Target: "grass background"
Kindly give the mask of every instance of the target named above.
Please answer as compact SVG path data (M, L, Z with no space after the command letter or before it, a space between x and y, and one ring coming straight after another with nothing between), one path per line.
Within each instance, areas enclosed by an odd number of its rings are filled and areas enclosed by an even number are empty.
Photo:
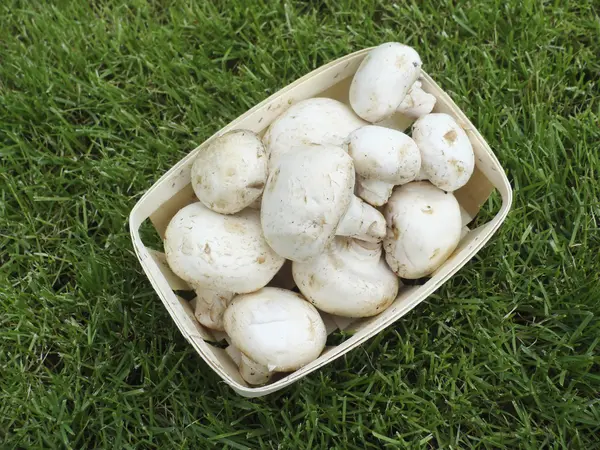
M135 0L127 2L1 2L0 13L0 438L1 448L379 448L600 448L600 231L600 100L600 25L598 0L571 2L526 0L373 2L369 1L275 2L234 0L220 2ZM261 100L312 69L352 51L387 41L400 41L418 48L426 69L466 112L497 154L515 189L515 207L498 235L446 285L402 320L350 354L280 393L256 400L241 399L219 380L183 340L140 269L131 248L126 216L141 194L170 167L205 138Z

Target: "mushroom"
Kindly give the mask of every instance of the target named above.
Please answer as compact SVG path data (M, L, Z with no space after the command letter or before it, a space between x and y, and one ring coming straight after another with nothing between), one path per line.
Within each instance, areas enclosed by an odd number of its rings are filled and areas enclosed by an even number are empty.
M432 113L419 118L412 126L412 137L421 152L422 164L422 171L429 181L440 189L450 192L457 190L468 182L474 170L475 163L473 149L467 134L450 115L441 113Z
M426 173L424 171L423 166L421 163L421 167L419 172L413 181L424 181L428 180L428 177Z
M225 348L225 352L226 352L237 366L238 366L240 374L245 381L252 385L259 385L266 384L273 375L266 367L261 365L250 359L246 355L242 354L238 348L233 345L230 345Z
M392 192L394 185L404 184L411 181L418 175L421 164L421 157L418 147L410 137L400 131L375 125L368 125L353 132L349 137L347 146L349 155L354 159L354 164L357 175L357 195L373 206L381 206L387 202Z
M459 243L462 225L459 204L452 193L446 193L425 180L407 184L395 189L385 208L385 215L387 223L387 235L383 242L387 263L398 276L409 279L417 279L431 274L450 256Z
M265 382L272 372L284 372L297 370L317 358L324 349L327 336L325 326L317 310L300 295L285 289L266 287L256 292L235 297L224 314L224 326L233 346L240 350L242 356L240 364L240 373L249 383L258 384Z
M407 116L415 118L418 118L430 113L434 108L436 101L436 97L433 95L426 92L422 89L422 84L420 81L416 81L412 86L398 108L398 112Z
M232 345L231 345L229 336L227 339L229 343L229 344L225 349L225 351L230 357L235 364L239 367L241 363L241 353L238 348Z
M348 106L336 100L328 98L310 98L299 102L293 105L271 123L263 139L269 156L269 167L272 167L278 157L286 153L294 147L313 143L340 146L351 132L360 127L366 125Z
M366 317L378 314L387 308L395 299L399 288L399 280L384 261L381 244L367 242L338 236L323 254L306 263L293 262L293 275L297 285L303 295L317 308L328 313L348 317Z
M222 329L221 314L234 293L245 293L254 291L266 285L282 266L285 260L274 252L268 245L262 235L259 214L257 210L247 209L232 215L222 215L208 209L199 201L181 209L171 220L166 229L164 245L167 262L174 273L191 285L198 295L196 314L202 324L215 329Z
M269 371L267 367L254 361L246 356L246 355L240 352L241 353L241 357L239 366L240 374L245 381L252 385L262 385L267 383L273 375L275 373Z
M205 206L216 212L224 214L234 214L249 206L259 198L262 193L267 177L267 161L265 149L261 141L256 134L248 130L232 130L214 139L206 149L200 151L194 161L191 171L191 183L197 197Z
M210 329L223 331L223 314L225 310L235 294L227 291L217 291L209 289L200 288L196 288L196 300L194 314L199 323Z
M385 220L381 213L354 195L355 174L352 158L340 147L320 145L315 144L298 148L279 157L269 175L263 196L261 212L261 221L265 238L269 245L280 255L293 261L303 262L322 253L335 235L349 236L368 241L379 242L385 235Z
M354 76L350 88L350 104L357 115L369 122L379 122L392 115L398 109L408 92L419 77L422 64L420 57L412 47L393 42L381 45L371 50L363 60Z

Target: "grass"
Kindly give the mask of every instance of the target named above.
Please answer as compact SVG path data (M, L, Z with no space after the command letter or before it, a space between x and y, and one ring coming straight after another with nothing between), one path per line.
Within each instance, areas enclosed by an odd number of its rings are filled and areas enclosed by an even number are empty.
M599 3L595 0L571 2L525 0L390 2L349 1L311 2L216 2L135 0L124 4L109 1L3 2L0 8L0 436L1 448L328 448L351 449L376 448L600 448L600 172ZM402 320L348 355L289 388L262 399L242 399L225 386L182 338L139 267L130 244L126 216L141 194L174 163L219 128L286 84L324 63L355 50L394 39L417 47L429 72L454 98L492 145L515 188L514 210L493 240L445 286ZM495 198L482 211L483 219L498 204Z

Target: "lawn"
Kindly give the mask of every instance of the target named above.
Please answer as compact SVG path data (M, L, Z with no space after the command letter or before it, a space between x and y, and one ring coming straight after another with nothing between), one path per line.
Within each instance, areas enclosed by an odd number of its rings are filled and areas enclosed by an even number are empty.
M236 448L326 449L399 448L600 448L600 3L596 0L570 2L529 0L377 2L344 0L323 2L203 1L183 0L147 2L139 0L124 3L107 1L1 2L0 15L0 442L1 448ZM482 251L433 296L374 339L289 388L261 399L241 399L217 377L182 338L139 266L131 247L127 214L146 189L196 145L259 101L311 70L346 53L387 41L399 41L416 47L426 69L466 113L488 141L506 170L515 192L514 207L505 224ZM482 218L489 217L500 202L496 195L484 208Z

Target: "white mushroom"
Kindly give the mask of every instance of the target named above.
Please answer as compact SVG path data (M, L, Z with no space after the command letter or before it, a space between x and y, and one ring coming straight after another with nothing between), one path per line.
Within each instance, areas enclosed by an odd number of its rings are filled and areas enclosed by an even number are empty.
M399 279L390 269L382 256L381 244L365 242L338 236L325 252L307 263L293 263L293 276L302 294L319 309L328 313L348 317L366 317L378 314L387 308L395 299L399 288Z
M419 172L413 181L424 181L428 180L428 177L423 168L423 164L421 164L421 167Z
M229 355L233 362L239 367L241 363L241 359L242 355L239 349L236 347L230 344L225 348L225 352ZM230 341L230 339L227 340Z
M398 108L399 113L415 118L423 116L430 113L434 108L436 101L436 97L433 95L426 92L422 89L422 84L420 81L416 81L412 86Z
M280 255L290 260L303 262L323 252L329 242L337 235L350 236L369 241L379 242L385 234L385 220L380 212L353 195L355 176L352 158L340 147L316 145L308 145L281 156L271 170L263 196L261 212L261 220L265 238L271 247Z
M422 164L422 171L429 181L440 189L450 192L457 190L468 182L474 170L475 163L473 149L468 137L465 132L450 115L441 113L431 113L420 118L413 124L412 137L421 152Z
M387 202L392 192L394 185L404 184L413 180L419 172L421 164L421 157L418 147L410 137L399 131L379 126L369 125L354 131L349 137L347 146L349 155L354 159L354 164L357 175L357 185L356 192L359 197L374 206L381 206Z
M234 130L217 137L207 148L199 152L194 161L191 172L191 183L197 197L204 205L214 211L224 214L232 214L240 211L255 202L261 196L267 177L267 158L263 144L256 134L248 130Z
M208 328L216 330L223 330L223 314L229 303L235 294L231 292L223 291L218 291L197 287L196 290L197 295L194 314L199 323L200 323Z
M412 47L392 42L380 45L369 52L363 60L354 76L350 89L350 104L358 116L370 122L379 122L390 116L396 111L419 76L422 64L421 60L417 52Z
M415 279L430 275L451 255L459 243L462 225L459 204L452 193L446 193L428 182L421 181L407 184L395 189L385 208L385 214L388 230L387 235L383 242L387 262L392 270L402 278Z
M254 382L253 377L258 374L261 382L272 372L283 372L297 370L317 358L325 347L326 333L325 326L317 310L300 295L288 290L268 287L253 293L236 296L224 314L224 325L233 345L242 352L242 361L240 365L242 376L250 383Z
M257 198L254 202L247 206L250 208L258 210L260 209L262 200L262 194L261 196ZM266 183L266 178L265 181Z
M268 371L267 367L260 364L250 359L245 355L236 347L234 345L230 345L225 348L225 352L230 356L234 363L238 366L240 374L245 381L252 385L259 385L266 384L274 373Z
M348 106L336 100L328 98L310 98L299 102L293 105L277 118L269 127L263 139L269 156L269 167L272 167L278 157L286 153L296 146L302 146L308 144L321 144L341 146L349 134L356 129L366 125Z
M266 285L274 276L284 263L284 259L275 253L268 245L262 235L259 212L248 208L236 214L226 216L213 212L197 201L181 209L171 220L166 230L164 245L167 261L173 272L193 287L198 295L196 313L202 324L217 329L221 328L220 315L234 292L239 293L252 292Z
M245 381L252 385L262 385L267 383L274 373L269 371L267 366L258 363L249 358L245 354L241 353L241 358L239 366L240 374Z

